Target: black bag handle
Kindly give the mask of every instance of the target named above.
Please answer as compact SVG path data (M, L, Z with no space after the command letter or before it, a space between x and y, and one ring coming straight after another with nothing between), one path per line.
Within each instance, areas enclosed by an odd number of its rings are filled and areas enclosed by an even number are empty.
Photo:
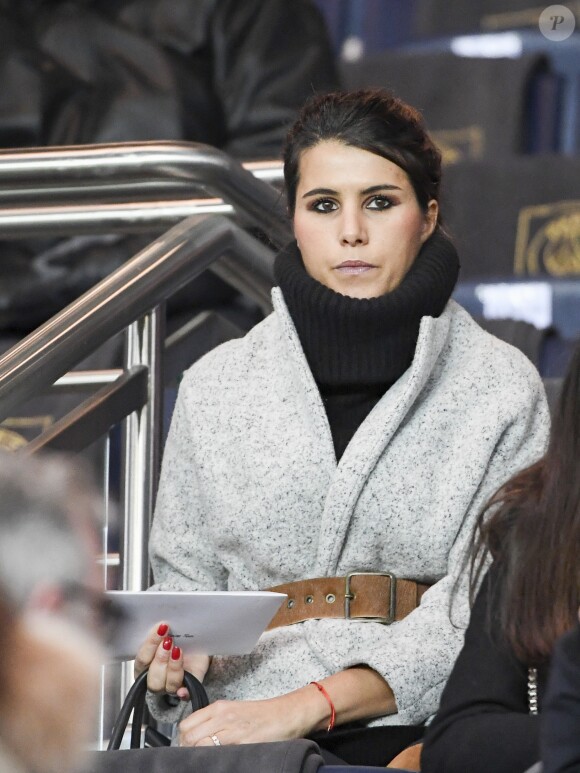
M129 690L113 726L107 750L119 750L132 711L133 715L130 748L134 749L140 747L141 732L145 707L145 701L147 689L147 670L139 675ZM189 692L193 712L210 704L207 695L201 682L189 672L184 671L184 683Z

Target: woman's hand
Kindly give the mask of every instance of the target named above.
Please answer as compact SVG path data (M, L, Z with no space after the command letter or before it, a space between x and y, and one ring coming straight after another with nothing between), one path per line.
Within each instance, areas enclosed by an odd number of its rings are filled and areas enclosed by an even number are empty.
M181 746L205 746L216 744L222 745L276 741L303 737L316 730L327 729L332 713L330 702L314 684L308 684L290 693L266 700L250 701L218 701L194 712L179 724L179 742ZM337 724L393 713L397 711L393 692L385 680L373 669L362 665L350 668L323 679L322 683L332 702Z
M196 711L179 724L179 746L218 746L213 739L217 738L222 745L277 741L302 737L310 732L327 710L324 700L320 701L317 691L312 688L300 697L301 690L272 699L256 701L218 701L205 708Z
M135 677L148 668L147 686L150 691L157 693L167 693L176 695L183 700L189 700L189 693L183 683L185 668L202 682L209 667L210 659L207 655L192 654L183 656L181 648L175 645L168 624L160 623L151 629L146 639L137 652L134 668Z

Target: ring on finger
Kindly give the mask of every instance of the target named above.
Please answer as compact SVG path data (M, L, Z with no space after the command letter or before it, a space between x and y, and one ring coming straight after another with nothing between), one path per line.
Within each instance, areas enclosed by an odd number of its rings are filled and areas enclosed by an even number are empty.
M216 734L214 734L209 736L215 746L221 746L221 743L219 739Z

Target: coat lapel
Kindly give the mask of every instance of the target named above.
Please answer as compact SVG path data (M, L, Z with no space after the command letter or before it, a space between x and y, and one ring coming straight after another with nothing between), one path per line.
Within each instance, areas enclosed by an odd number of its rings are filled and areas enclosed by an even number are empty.
M321 462L325 462L331 480L320 525L317 559L312 576L330 576L335 574L351 518L362 489L392 438L421 392L433 370L448 337L454 305L451 301L439 318L426 317L422 319L415 355L411 366L381 399L355 433L337 466L330 427L320 393L306 359L297 333L279 288L274 288L272 292L274 307L281 325L282 336L292 358L314 430L320 439Z
M423 317L415 355L411 366L383 397L360 426L347 447L334 476L326 500L320 531L317 560L316 575L330 576L335 574L352 516L362 489L368 480L379 460L424 387L447 340L450 322L449 306L440 318Z

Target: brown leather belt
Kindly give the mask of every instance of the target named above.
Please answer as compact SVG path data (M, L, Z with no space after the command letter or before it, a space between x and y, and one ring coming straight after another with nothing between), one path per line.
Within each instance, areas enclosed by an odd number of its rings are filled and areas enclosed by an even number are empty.
M423 594L430 586L410 580L396 578L393 574L386 572L371 573L351 572L347 576L309 579L284 584L269 588L268 590L287 594L288 598L271 621L267 630L312 619L328 618L361 619L388 624L402 619L418 606Z

